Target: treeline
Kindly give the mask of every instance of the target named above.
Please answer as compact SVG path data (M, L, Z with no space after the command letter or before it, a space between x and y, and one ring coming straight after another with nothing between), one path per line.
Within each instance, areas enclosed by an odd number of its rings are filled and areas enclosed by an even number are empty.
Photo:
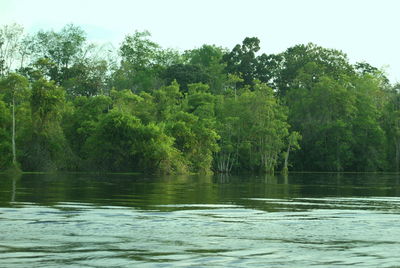
M59 31L40 31L32 35L24 34L21 26L14 24L0 27L0 170L16 165L25 171L88 171L180 173L235 172L271 172L275 170L320 171L398 171L400 159L400 85L392 85L381 71L365 62L351 64L343 52L311 44L294 46L279 54L259 54L260 42L258 38L247 38L231 50L212 45L206 45L183 52L163 48L151 40L149 32L137 32L127 35L118 50L109 45L96 45L88 42L84 30L69 24Z

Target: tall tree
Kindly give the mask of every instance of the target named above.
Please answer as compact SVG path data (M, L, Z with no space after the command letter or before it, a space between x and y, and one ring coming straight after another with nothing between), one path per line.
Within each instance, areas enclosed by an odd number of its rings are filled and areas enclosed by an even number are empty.
M352 133L354 138L353 153L353 165L352 170L359 171L380 171L386 169L386 161L385 152L387 151L385 147L386 143L386 137L381 125L381 118L382 118L387 96L384 90L381 86L382 82L380 78L369 74L365 74L360 76L353 82L356 90L356 104L357 110L355 119L353 122L353 128Z
M18 57L18 51L20 46L20 42L23 35L23 26L16 24L12 24L10 25L5 25L0 28L0 76L3 76L12 71Z
M6 94L6 98L7 98L12 110L12 133L11 137L12 151L12 162L13 166L17 167L18 165L17 161L16 138L16 111L17 105L21 102L23 98L26 98L29 93L27 90L28 82L26 78L18 74L14 73L11 73L3 79L0 83L0 87Z
M395 84L392 88L388 93L388 100L386 104L384 109L383 120L383 127L385 131L387 139L387 156L389 168L391 170L398 172L400 171L400 84Z
M347 55L341 51L333 49L329 49L318 46L312 43L304 45L304 44L297 45L289 48L283 53L276 55L270 55L269 69L273 74L272 78L275 88L281 96L284 96L288 90L295 89L299 87L305 87L310 86L310 83L315 83L319 81L322 76L328 76L340 81L344 75L354 75L354 69L348 61ZM300 79L303 74L308 74L308 80Z
M209 86L201 83L197 83L188 85L188 94L187 94L183 104L183 109L185 113L181 113L177 120L184 122L186 126L190 131L194 138L195 143L191 138L186 139L187 141L192 140L190 149L185 151L188 152L187 156L191 164L191 170L195 172L206 173L210 173L213 158L213 154L219 150L217 142L219 138L215 128L215 96L211 94ZM186 113L190 113L189 117Z
M227 64L223 62L223 55L228 52L223 48L212 45L204 45L199 48L191 50L185 51L184 56L190 65L199 66L204 74L205 81L202 81L202 79L197 79L199 80L192 83L202 82L208 84L210 87L210 91L215 94L223 91L227 85L227 78L224 71Z
M109 96L100 95L98 96L93 96L89 97L81 96L74 98L72 102L70 102L66 113L64 114L62 122L63 130L67 140L73 152L77 157L79 159L78 168L84 169L84 165L88 164L81 160L86 158L85 144L89 138L94 134L96 127L102 116L107 113L113 106L112 100Z
M41 170L49 171L71 169L73 167L71 163L74 158L66 140L63 130L61 126L61 122L65 108L65 91L61 88L55 85L53 81L48 81L44 79L40 79L32 84L32 95L30 100L32 121L32 132L30 138L26 140L26 154L23 163L28 169L36 171Z
M273 173L278 163L280 155L285 146L285 140L288 134L287 113L286 109L281 105L275 97L272 89L263 83L255 82L254 91L244 90L240 90L237 96L228 95L217 102L217 128L221 138L219 142L221 150L215 156L215 169L221 172L228 172L233 169Z
M127 35L121 45L119 51L121 58L120 66L113 75L113 86L119 89L129 89L135 92L144 91L149 91L158 88L163 84L160 75L165 69L168 66L175 64L180 63L180 54L170 49L163 50L157 43L150 40L151 35L148 31L140 32L137 31L133 34Z
M260 40L255 37L250 38L246 37L243 41L241 45L237 44L231 51L223 56L223 60L226 64L226 69L227 73L235 74L241 77L245 81L239 86L246 85L253 85L253 80L257 78L256 73L257 61L256 54L260 49Z
M205 83L209 80L208 73L206 73L204 69L197 65L187 64L173 64L175 65L168 66L163 73L163 77L168 85L174 81L177 81L180 86L181 92L188 92L188 85L196 83Z
M288 91L286 98L289 108L289 122L294 130L300 132L303 138L301 142L301 152L297 153L295 161L297 168L305 170L318 170L341 171L349 167L352 157L351 146L353 143L353 137L351 132L352 124L357 110L356 105L356 96L348 81L338 81L326 76L319 78L318 82L312 83L307 87L303 87ZM312 76L304 73L301 77L302 81L309 81Z
M11 126L10 128L11 122L11 114L8 108L6 103L0 99L0 170L1 170L5 169L11 166L12 162L12 157L10 157L12 154L12 146L10 136L11 136L10 132Z
M59 85L63 84L65 72L74 64L85 58L85 50L84 48L86 40L86 34L81 28L72 24L69 24L62 28L59 32L51 31L39 31L34 37L34 45L32 48L32 53L33 63L30 68L40 70L42 75L49 79L54 81Z
M72 24L69 24L64 27L58 32L52 31L39 31L36 35L36 52L38 58L47 58L54 62L59 70L62 68L67 68L77 59L82 56L83 48L84 44L86 40L86 35L84 31L79 27Z
M301 137L300 133L294 131L289 134L288 139L287 143L288 143L286 152L283 153L284 161L282 172L283 174L287 174L288 173L289 159L289 155L291 151L291 150L295 150L300 149L299 141L300 141L302 137Z

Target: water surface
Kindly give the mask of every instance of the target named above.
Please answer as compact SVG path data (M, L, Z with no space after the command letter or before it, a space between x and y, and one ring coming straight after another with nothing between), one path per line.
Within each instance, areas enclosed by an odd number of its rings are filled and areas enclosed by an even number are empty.
M100 175L70 174L64 175L36 174L13 178L0 174L0 267L226 267L400 267L400 179L399 175L365 174L291 174L287 177L275 176L195 176L157 177L138 175Z

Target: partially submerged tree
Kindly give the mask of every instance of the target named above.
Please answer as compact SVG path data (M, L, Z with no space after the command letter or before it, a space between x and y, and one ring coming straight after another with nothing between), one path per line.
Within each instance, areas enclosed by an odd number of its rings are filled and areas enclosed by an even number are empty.
M288 142L287 140L288 146L287 144L287 149L284 153L283 151L284 162L282 170L283 175L284 174L288 174L289 156L289 155L292 150L296 150L300 149L299 141L301 140L301 134L298 132L294 131L290 133L290 134L288 137Z

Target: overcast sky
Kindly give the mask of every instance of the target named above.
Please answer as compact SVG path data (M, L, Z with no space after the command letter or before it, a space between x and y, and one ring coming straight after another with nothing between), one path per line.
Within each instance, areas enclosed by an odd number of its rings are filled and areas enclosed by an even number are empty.
M148 30L152 35L152 40L163 46L182 50L191 49L206 44L213 44L225 47L230 49L246 37L257 36L261 41L261 51L268 54L281 52L296 44L312 42L324 47L339 49L346 53L352 62L365 61L379 68L384 68L392 82L400 82L400 14L400 0L249 0L243 1L227 0L49 0L0 0L0 25L16 22L23 25L28 32L34 32L40 29L51 30L58 30L68 23L73 23L80 26L87 32L89 40L100 42L111 41L117 48L125 35L138 30Z

